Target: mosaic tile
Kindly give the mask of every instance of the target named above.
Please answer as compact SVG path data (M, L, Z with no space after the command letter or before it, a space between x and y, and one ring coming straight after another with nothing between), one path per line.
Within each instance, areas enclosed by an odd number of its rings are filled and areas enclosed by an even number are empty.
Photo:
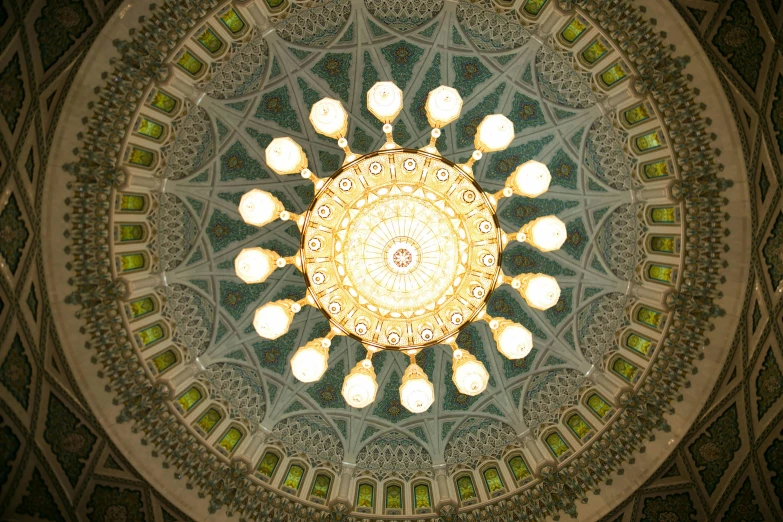
M728 408L692 443L688 446L688 450L696 466L707 493L711 495L716 489L722 477L741 445L736 402Z
M502 266L506 274L513 276L523 273L543 273L554 276L572 276L576 274L572 270L565 268L555 261L545 256L527 245L520 243L512 243L506 249L502 258Z
M323 408L332 409L346 409L346 404L341 394L343 380L346 374L344 362L341 360L329 368L321 379L307 389L307 393Z
M241 142L237 141L230 146L220 158L220 181L230 181L238 179L256 180L257 179L269 179L270 175L266 170L262 168L260 163L248 154Z
M560 299L559 299L555 306L545 311L544 314L548 321L553 327L558 325L563 321L570 316L573 311L573 288L562 288Z
M146 522L146 513L143 500L143 495L140 490L100 485L99 483L94 489L87 504L87 519L91 522L103 522L107 520L121 520L129 522Z
M259 298L267 287L268 283L249 285L239 282L221 280L219 285L220 305L236 320L240 320L249 306L257 303Z
M312 72L325 81L331 90L341 99L347 102L349 97L350 83L350 68L353 55L349 53L326 53L311 69Z
M731 4L716 33L712 40L713 44L751 88L755 89L758 83L761 66L767 45L759 30L759 29L746 0L734 0Z
M454 56L452 59L452 65L455 75L452 85L464 99L469 97L479 85L490 79L493 76L489 69L484 65L479 57L471 56Z
M30 516L34 519L41 519L53 522L65 522L66 520L63 516L60 509L42 475L38 468L35 467L32 474L20 503L15 510L17 514Z
M570 189L577 189L577 176L579 169L578 165L574 161L563 149L559 149L550 161L548 165L552 178L551 184Z
M404 40L402 40L381 48L381 52L390 66L392 77L397 86L404 90L414 73L414 68L424 53L423 49Z
M426 101L430 91L441 85L441 53L436 53L430 66L425 74L424 78L421 85L414 95L410 107L410 113L418 130L423 130L429 126L425 108Z
M487 313L493 317L503 317L518 323L522 325L532 332L535 336L541 339L545 340L549 337L524 310L515 296L508 290L501 288L493 293L488 302L487 307Z
M776 402L783 394L783 374L776 359L773 349L769 348L765 357L760 371L755 381L756 400L758 413L757 417L760 421L768 410L773 407Z
M0 243L0 254L5 260L11 273L15 274L19 266L24 248L30 235L30 233L19 206L16 197L12 192L5 206L0 213Z
M493 180L504 180L521 164L536 157L544 148L548 144L554 140L554 136L546 136L546 137L519 145L510 147L503 151L493 153L488 167L485 172L485 178Z
M248 225L241 220L233 219L219 210L215 209L207 226L206 233L214 252L218 252L225 248L230 244L234 242L243 240L259 232L258 228Z
M50 394L43 438L49 445L51 449L72 487L76 487L83 470L96 442L97 438L77 416L54 394Z
M20 64L19 55L15 54L1 73L0 71L0 86L2 86L2 92L0 95L0 112L3 116L11 133L15 132L16 126L23 107L26 94Z
M37 38L41 61L44 71L49 69L67 52L92 24L93 20L84 3L77 0L48 0L42 9L39 17L35 20L34 27Z
M489 94L477 105L463 114L456 124L457 140L457 147L461 148L471 146L473 142L476 131L483 118L488 114L494 114L498 107L501 96L505 89L506 84L502 82L493 92Z
M515 132L520 133L523 129L546 125L546 119L539 103L533 99L521 93L515 93L509 118L513 122Z
M265 93L261 98L254 115L255 118L273 122L282 127L299 133L302 129L297 114L292 107L287 86L282 86L272 91Z

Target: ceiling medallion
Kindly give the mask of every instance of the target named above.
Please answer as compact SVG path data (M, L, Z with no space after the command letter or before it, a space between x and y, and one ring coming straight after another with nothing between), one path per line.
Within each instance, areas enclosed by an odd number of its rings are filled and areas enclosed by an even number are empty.
M308 296L297 302L286 300L267 303L256 310L253 323L260 337L275 339L286 333L294 317L306 304L319 308L330 321L331 332L300 347L291 359L293 375L302 382L317 382L327 370L330 343L335 335L351 336L364 344L368 356L354 367L344 381L342 394L348 404L359 409L373 403L378 388L371 355L381 350L401 351L411 357L400 387L401 404L414 413L425 412L434 401L434 387L414 357L422 348L448 343L453 351L453 380L460 393L473 396L485 390L490 376L482 362L456 344L457 334L474 319L487 320L501 353L509 359L522 359L532 351L532 333L520 324L486 315L486 303L495 288L506 283L518 290L529 306L543 311L557 304L561 291L554 277L542 274L522 274L513 278L504 275L500 266L502 251L510 238L500 227L496 212L499 199L516 195L533 198L547 192L551 177L546 165L531 160L516 168L499 193L485 193L473 178L472 165L486 153L505 149L514 138L513 123L502 115L487 115L476 130L474 154L460 166L440 156L436 147L441 128L458 118L463 102L455 88L440 86L429 93L425 108L432 130L430 143L420 150L401 148L394 143L391 124L403 108L402 91L391 82L377 82L367 93L367 107L382 123L387 140L380 150L359 157L350 150L346 138L349 117L340 102L326 97L313 105L309 119L318 133L336 139L345 153L345 163L329 178L317 178L310 170L303 150L292 138L275 138L266 149L266 164L280 175L299 174L315 183L315 197L304 215L291 214L271 193L255 189L241 197L239 212L246 223L260 227L278 219L295 221L301 233L300 251L287 259L263 248L244 249L235 260L236 273L246 284L263 283L275 268L293 264L304 274ZM566 238L566 227L557 217L547 216L532 221L510 237L544 251L559 250Z

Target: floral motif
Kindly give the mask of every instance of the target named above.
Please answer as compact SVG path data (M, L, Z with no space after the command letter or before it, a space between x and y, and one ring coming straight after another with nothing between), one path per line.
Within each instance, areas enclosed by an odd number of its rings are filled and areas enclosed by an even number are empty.
M0 213L0 254L5 260L11 273L15 274L18 268L25 245L30 234L17 201L15 194L11 194L4 209Z
M18 334L17 333L3 363L0 366L0 381L20 403L24 409L28 409L32 372L32 368L29 360Z
M642 510L642 517L640 522L695 522L696 509L694 508L692 499L688 493L680 493L670 495L646 498Z
M72 487L75 487L97 440L97 438L77 416L55 395L51 394L49 398L48 409L46 420L46 427L43 434L45 440L50 446L67 477Z
M92 18L82 2L75 0L48 0L41 12L40 16L35 22L34 27L37 35L42 64L45 71L57 62L73 45L84 33L93 22Z
M765 50L767 45L760 33L746 0L734 0L728 10L725 17L712 40L713 44L735 69L751 88L755 89L758 81Z
M146 522L146 516L141 492L137 490L97 485L93 491L87 504L88 513L87 517L90 522Z
M14 133L25 98L25 91L18 52L9 62L5 69L0 74L0 113L5 119L11 132Z
M765 414L783 394L783 375L777 361L773 349L769 348L755 383L757 399L758 419L760 420Z
M731 462L734 455L740 448L741 444L737 413L737 407L736 403L724 411L706 431L693 442L688 448L702 478L706 491L711 495L717 487L721 478Z
M763 247L762 252L766 263L769 276L773 287L777 287L783 280L783 211L777 216L769 237Z

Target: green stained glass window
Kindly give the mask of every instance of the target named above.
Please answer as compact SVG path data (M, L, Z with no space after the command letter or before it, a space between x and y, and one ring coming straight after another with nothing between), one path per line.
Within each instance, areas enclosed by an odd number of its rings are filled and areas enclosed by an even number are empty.
M402 497L402 488L398 485L390 485L386 487L385 505L386 509L402 509L403 504Z
M635 139L635 143L638 150L643 152L657 149L663 145L663 137L658 130L639 136Z
M626 346L635 351L643 355L647 355L652 345L652 341L646 338L632 332L626 339Z
M628 75L622 64L616 63L608 69L601 74L601 78L603 82L606 86L610 87L622 80Z
M414 487L413 491L414 503L414 509L432 508L429 485L423 484L419 484Z
M141 341L143 347L147 347L162 339L164 336L164 330L162 326L158 324L154 324L137 332L137 335Z
M163 134L164 128L161 124L152 120L142 117L139 121L138 127L136 132L141 135L157 140L160 139Z
M653 222L656 223L669 224L676 223L676 213L674 207L661 207L655 208L651 211L651 217Z
M328 475L321 474L317 475L313 484L311 492L311 496L319 498L326 500L327 498L331 483L331 479Z
M666 159L657 161L645 164L643 167L643 174L646 179L655 179L664 178L670 176L669 162Z
M150 102L152 106L166 113L170 113L176 108L178 103L176 99L171 96L160 90L157 89Z
M128 155L128 162L131 164L145 167L149 167L153 164L155 157L154 153L145 149L137 147L130 147Z
M670 236L653 236L650 242L651 248L654 252L667 253L675 254L675 238Z
M623 115L626 122L630 125L634 125L650 119L650 113L647 104L642 103L632 108L625 111Z
M457 488L460 499L463 502L475 499L477 498L474 485L471 476L463 476L457 479Z
M656 329L661 328L663 320L663 316L661 312L656 311L646 307L640 307L637 311L636 315L636 319L640 322L644 324L648 325Z
M242 431L234 427L232 427L224 434L219 443L219 447L223 448L227 453L231 454L240 441L242 439L243 435Z
M153 364L158 373L161 373L172 366L177 362L177 357L173 350L168 350L153 358Z
M652 264L648 266L647 274L649 278L653 280L671 284L673 281L673 269L671 266Z
M128 194L122 194L120 198L120 210L130 212L140 212L144 210L145 206L146 200L145 196L140 195Z
M592 394L587 401L587 405L599 418L603 419L611 410L611 406L602 398L596 394Z
M208 51L212 54L217 54L223 46L223 42L211 29L207 28L196 38L202 46Z
M268 6L272 9L276 9L283 5L285 2L285 0L265 0Z
M591 431L591 427L587 424L581 416L577 414L573 414L568 418L567 423L572 432L581 440L582 440L589 435Z
M598 39L591 44L582 52L582 56L585 61L590 64L594 64L608 52L608 48Z
M123 272L129 272L142 269L146 266L146 259L144 255L140 253L133 253L131 254L124 254L120 255L120 270Z
M564 454L570 449L568 445L558 433L554 432L546 437L545 441L549 449L556 458L560 457Z
M302 481L304 474L304 469L300 466L295 464L290 466L290 467L283 483L283 486L289 488L293 490L298 491Z
M146 315L152 313L156 310L156 305L154 299L151 297L146 297L131 302L129 305L130 310L130 314L133 319L137 319Z
M623 359L619 358L614 361L612 366L612 370L617 374L627 381L631 382L637 373L639 368L627 361Z
M193 76L197 76L204 66L204 64L192 54L188 51L185 51L180 57L177 62L177 65L187 72Z
M497 469L495 467L484 470L483 475L487 488L490 494L504 489L504 485L501 477Z
M193 408L202 398L202 395L199 389L195 387L191 387L190 389L180 396L177 400L178 404L182 407L183 411L186 412Z
M515 456L508 460L509 467L514 477L518 482L523 480L531 476L530 470L524 460L521 456Z
M144 227L139 224L124 224L119 226L119 234L118 234L120 242L128 242L141 241L144 236Z
M564 29L561 34L564 40L570 43L574 43L585 31L587 28L586 22L578 17L575 17Z
M213 428L218 424L222 417L219 411L211 407L207 412L202 415L196 423L196 425L206 434L210 433Z
M263 457L257 468L257 472L262 475L268 478L271 478L278 464L280 459L278 455L272 452L266 452Z
M542 9L547 2L547 0L527 0L524 6L524 11L531 15L535 16L539 14Z
M374 487L370 484L360 484L357 490L357 497L356 504L358 508L372 508L374 504Z
M220 16L221 21L232 34L237 34L241 33L245 26L244 22L234 8L230 9Z

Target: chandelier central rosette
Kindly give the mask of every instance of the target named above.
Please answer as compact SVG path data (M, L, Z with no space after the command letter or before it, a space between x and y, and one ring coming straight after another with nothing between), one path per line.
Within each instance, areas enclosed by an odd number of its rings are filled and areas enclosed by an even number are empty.
M432 130L430 143L419 150L401 148L394 143L391 124L403 108L403 92L391 82L378 82L367 92L367 107L382 123L387 142L379 150L362 156L352 153L347 143L348 114L339 101L326 98L313 105L309 119L318 133L336 139L345 153L344 165L328 178L318 178L309 169L306 154L292 138L275 138L266 149L266 164L280 175L299 174L315 184L315 197L304 215L289 214L272 194L254 188L241 199L239 211L246 223L261 227L277 219L295 221L301 233L300 251L287 259L270 250L255 248L244 249L235 260L236 275L249 284L262 283L273 270L293 263L302 273L307 285L307 296L298 302L288 300L266 303L256 310L253 325L260 336L273 340L286 333L295 315L306 305L317 307L329 320L332 329L326 337L309 341L291 357L292 372L301 382L317 382L328 368L329 346L336 335L353 337L364 345L368 354L345 378L342 394L348 404L359 409L373 403L378 388L371 355L382 350L403 351L411 360L400 385L401 404L414 413L426 412L434 400L434 387L415 359L420 350L436 345L449 345L453 352L453 381L461 393L474 396L485 390L490 376L481 361L455 343L459 332L474 320L487 320L501 353L509 359L522 359L533 349L532 333L523 326L505 319L489 317L485 310L490 295L499 285L510 284L534 309L545 310L557 304L561 292L556 280L544 274L522 274L512 278L502 274L501 253L510 239L520 240L544 252L560 249L566 238L566 226L555 216L540 217L509 236L501 228L496 213L499 199L512 196L537 197L548 190L551 177L546 166L534 160L522 164L509 176L505 188L494 194L483 191L473 177L473 165L486 153L506 149L515 136L512 122L502 115L487 115L477 129L473 155L461 166L442 157L435 146L442 127L459 117L463 100L454 88L442 86L430 92L425 107Z

